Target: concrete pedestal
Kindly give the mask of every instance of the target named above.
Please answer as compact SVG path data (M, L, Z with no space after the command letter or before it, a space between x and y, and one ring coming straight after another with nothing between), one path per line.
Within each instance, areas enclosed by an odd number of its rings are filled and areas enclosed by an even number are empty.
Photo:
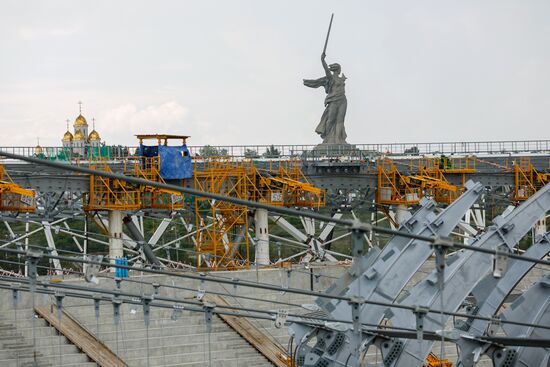
M110 262L114 263L115 259L123 256L123 241L122 237L123 233L123 212L121 211L111 210L113 211L109 211L108 217L109 229L109 254ZM115 268L111 268L111 272L115 272Z

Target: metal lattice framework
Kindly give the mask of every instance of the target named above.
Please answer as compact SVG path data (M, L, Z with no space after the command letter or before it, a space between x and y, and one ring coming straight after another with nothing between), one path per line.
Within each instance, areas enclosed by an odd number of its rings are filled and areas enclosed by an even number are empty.
M518 202L527 200L531 196L547 183L550 182L550 173L539 172L537 169L535 169L529 158L525 157L518 160L514 161L514 173L515 177L514 196L513 195L514 200ZM549 166L550 168L550 161Z
M471 292L479 298L480 305L486 305L483 316L493 317L505 298L530 267L520 261L516 261L505 277L500 276L507 269L502 263L493 265L493 273L489 275L493 260L480 250L496 251L506 259L522 237L550 210L550 184L541 189L521 205L506 215L495 219L492 226L469 242L468 246L474 247L481 252L468 251L457 253L445 261L445 243L435 244L431 249L420 245L422 241L410 240L405 246L392 243L399 240L397 236L381 250L369 252L363 261L350 270L352 277L348 275L330 288L331 294L355 296L356 302L319 302L320 307L335 318L346 317L366 324L389 325L400 328L417 330L419 341L357 334L357 329L344 328L335 330L323 328L311 328L301 325L293 326L296 338L302 341L298 348L298 366L317 366L321 363L329 367L349 363L355 366L361 359L362 352L372 345L381 351L384 366L414 366L423 364L430 355L435 339L422 340L422 332L429 331L445 330L450 315L461 307ZM446 236L482 192L482 186L469 183L465 193L438 216L426 221L420 229L439 236ZM507 359L511 352L495 343L483 342L483 338L496 336L479 326L480 321L476 320L476 330L471 329L472 334L455 333L454 341L472 348L464 348L460 357L472 364L482 350L491 351L495 366L500 366L503 361L517 361L516 354ZM435 250L436 269L426 276L409 290L404 297L398 298L411 278ZM547 254L547 247L541 247L537 242L532 250L525 253L525 258L541 258ZM416 318L403 308L391 309L384 305L374 307L372 303L383 303L388 301L396 305L414 307ZM518 311L513 314L519 318L537 322L547 314L539 312L523 315ZM402 226L412 230L424 214L420 211ZM529 299L542 310L546 310L548 304L535 296ZM439 307L441 311L441 317L427 315L428 310ZM519 336L515 327L511 326L507 335L512 337ZM477 316L480 308L472 306L471 316ZM310 347L307 342L313 336L318 342ZM490 294L495 287L501 291L494 295ZM543 288L546 280L542 280L537 289ZM541 243L548 241L546 234ZM434 203L424 203L429 207Z
M209 176L209 182L220 182L220 187L181 188L136 177L126 178L129 183L189 194L212 203L222 202L228 205L269 210L274 216L297 215L346 227L351 238L353 263L350 269L323 294L317 294L317 314L289 319L297 347L292 354L297 365L307 367L353 365L370 366L365 354L372 347L380 351L385 366L411 366L447 364L443 352L439 357L432 354L436 341L460 345L459 365L473 366L484 353L491 358L495 366L533 366L548 363L550 304L550 282L546 275L504 310L500 310L508 295L534 264L550 265L547 259L549 236L544 225L541 236L533 236L537 241L523 253L517 253L519 243L550 210L550 185L541 186L518 206L507 209L501 216L493 218L491 226L481 226L474 232L463 219L475 215L475 205L486 192L481 183L465 182L463 193L442 210L436 207L436 202L425 197L419 200L420 207L396 229L381 227L358 220L348 220L338 216L329 217L315 212L299 211L259 200L249 202L251 195L245 190L251 190L258 181L245 178L246 168L240 181L235 179L219 180L220 174ZM373 232L395 236L383 247L373 245L367 252L364 245L368 234ZM471 234L464 244L448 238L458 228ZM420 273L420 269L431 256L435 261L435 269L427 274ZM94 172L105 179L120 180L124 178L111 172ZM47 257L53 261L68 260L52 251ZM19 250L9 251L32 258L32 254ZM279 288L260 284L248 285L274 290ZM219 195L221 186L225 190L236 195ZM411 284L413 275L421 276L419 282ZM86 168L70 167L85 174ZM194 279L205 279L198 276L184 275ZM451 322L454 317L461 318L460 322ZM283 288L289 292L306 292ZM324 322L310 322L308 318ZM227 284L237 284L227 280Z
M416 205L422 197L428 197L439 203L450 204L461 194L468 174L476 173L475 158L452 158L443 156L434 158L423 158L411 163L406 168L407 173L401 172L397 167L398 161L387 158L380 159L377 164L377 172L378 180L376 201L380 204L393 205ZM459 178L459 183L451 183L444 175L451 174Z
M250 264L249 257L249 240L247 235L248 227L248 211L246 207L200 197L195 197L196 228L202 231L197 233L197 268L217 270L222 269L229 269L248 268ZM241 199L246 199L253 184L250 179L252 167L244 162L233 162L221 159L214 159L209 161L204 169L194 175L195 188L202 191L212 192Z
M203 162L200 169L194 171L194 187L198 190L275 206L320 208L325 205L325 192L307 182L303 176L298 161L281 161L264 168L259 168L250 160L237 160L227 157L213 157ZM249 256L248 209L243 206L196 196L195 201L196 227L198 230L196 238L198 258L197 268L213 270L247 268L250 264Z
M89 191L86 195L84 208L88 211L111 210L135 210L149 208L165 210L176 210L184 208L183 196L179 193L171 190L159 189L148 186L137 186L130 184L125 180L105 178L97 175L90 175L89 179L90 181ZM160 174L160 156L154 157L135 157L124 161L123 171L125 175L132 177L136 177L156 182L165 183ZM90 168L107 172L113 172L111 167L105 159L100 159L91 163Z

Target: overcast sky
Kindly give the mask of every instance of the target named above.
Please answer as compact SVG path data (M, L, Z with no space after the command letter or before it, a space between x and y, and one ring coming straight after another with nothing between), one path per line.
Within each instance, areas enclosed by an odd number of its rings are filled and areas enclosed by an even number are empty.
M244 1L38 1L7 0L0 3L0 145L35 145L38 135L42 146L60 145L66 119L78 116L78 100L84 101L84 114L90 123L95 116L97 129L107 144L135 144L134 133L168 133L192 135L189 144L318 144L322 140L313 132L323 111L324 90L303 87L302 79L323 76L320 57L331 11L336 13L326 61L340 63L347 78L348 111L346 125L349 143L550 139L550 0L374 1Z

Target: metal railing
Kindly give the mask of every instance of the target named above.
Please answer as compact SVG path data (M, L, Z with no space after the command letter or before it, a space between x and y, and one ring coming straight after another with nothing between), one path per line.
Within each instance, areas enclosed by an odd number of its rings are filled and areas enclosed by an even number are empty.
M192 156L197 159L214 156L229 156L237 158L268 159L276 159L299 158L303 160L323 160L329 157L344 157L350 160L360 160L381 155L392 156L441 155L478 155L501 154L525 154L550 153L550 140L519 140L515 141L496 141L400 143L364 144L336 145L240 145L214 146L188 146ZM110 155L111 160L119 160L127 158L135 153L137 146L113 146ZM25 156L36 156L36 147L27 147L14 146L10 147L0 147L0 150L10 153ZM64 156L67 150L62 147L42 147L42 156L48 159L57 159ZM72 155L68 160L86 160L85 156Z
M550 140L524 140L522 141L492 141L470 142L439 142L417 143L360 144L340 145L250 145L228 146L189 146L190 151L193 156L205 156L204 152L214 155L227 155L235 157L264 158L279 158L296 157L316 159L329 156L334 157L340 156L362 158L380 155L400 156L407 155L411 156L418 155L462 154L466 155L475 154L507 154L530 153L550 153Z

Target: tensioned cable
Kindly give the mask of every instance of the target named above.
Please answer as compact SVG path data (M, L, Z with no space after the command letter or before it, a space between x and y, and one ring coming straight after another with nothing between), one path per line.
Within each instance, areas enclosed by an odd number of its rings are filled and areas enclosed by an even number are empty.
M0 259L0 263L10 264L11 265L26 266L26 262L19 262L2 259ZM58 269L64 272L62 273L68 273L81 276L85 274L81 271L74 270L72 269L65 268L61 269ZM36 265L37 269L42 269L50 271L51 270L56 270L56 269L50 266L38 265L39 264ZM24 277L23 275L20 277Z
M170 246L162 245L164 249L168 249L173 250L187 252L193 254L198 254L197 250L182 248L178 248ZM69 250L61 249L55 249L59 253L63 253L81 256L83 256L83 253ZM24 247L32 248L49 251L48 248L41 246L28 244ZM337 277L328 275L320 274L314 274L314 276L332 279L340 279ZM296 273L311 274L308 272L302 271L298 268L292 268L291 271ZM218 275L210 275L213 277L217 277L221 278L232 279L229 277L225 277ZM0 239L0 243L12 242L13 240L8 241ZM222 256L213 254L212 257L217 257L221 258ZM105 237L111 238L110 236L102 235ZM288 246L291 247L296 247L294 246ZM137 255L138 257L141 255Z
M291 306L303 308L302 304L271 300L235 294L227 292L220 292L212 290L206 291L211 294L215 294L221 296L231 297L245 299L252 301ZM192 292L196 292L198 289L162 283L149 282L144 280L139 280L128 278L119 278L120 281L124 283L135 283L147 285L153 287L157 286L167 288L184 290ZM0 263L4 263L14 265L25 266L26 262L20 262L0 259ZM77 275L84 275L84 272L71 269L61 269L65 272ZM35 266L40 269L52 270L51 267L40 265ZM291 269L293 270L307 275L311 273L297 271L297 269ZM339 278L326 275L323 275L330 278L338 279ZM110 277L102 277L103 279L112 280ZM232 278L220 277L221 278L231 279ZM315 277L321 274L314 274Z
M274 317L270 316L246 314L213 309L210 311L214 314L243 317L248 317L257 319L273 321ZM96 300L98 299L105 302L112 302L114 298L98 295L93 295L81 293L63 292L66 297L81 298L81 299ZM324 323L315 322L315 320L311 318L298 316L301 319L291 322L296 322L301 324L315 326L324 326ZM175 309L174 305L155 302L151 302L149 306L174 310ZM135 298L133 299L121 298L115 297L120 301L127 304L142 305L141 301ZM204 307L197 308L195 307L186 306L179 309L194 312L206 312ZM389 331L392 329L388 327L384 327L379 329L363 329L364 332L369 333L377 333L383 331ZM56 292L43 287L35 290L36 293L55 295ZM402 328L404 329L395 329L395 332L414 332L414 330ZM0 289L11 290L13 291L13 287L0 284ZM17 290L31 293L31 290L27 287L19 287ZM428 330L427 335L431 334ZM350 323L348 320L346 323Z
M323 221L339 224L351 228L352 230L365 231L395 235L418 240L450 248L467 249L496 255L497 251L456 243L447 238L443 239L437 236L433 237L404 232L374 225L356 220L349 220L331 217L311 211L302 211L290 208L275 206L253 201L206 192L191 188L162 183L124 175L56 162L33 157L27 157L0 151L0 156L4 156L9 158L65 170L88 174L120 180L140 185L149 186L217 200L258 209L265 209L271 212L290 215L307 217ZM524 261L529 261L541 264L550 265L550 261L543 260L532 258L526 258L522 256L511 253L506 253L508 257Z
M290 303L281 301L258 298L229 293L227 292L220 292L211 290L207 290L206 293L212 294L229 297L245 299L259 302L263 302L298 307L302 308L302 304ZM159 283L149 282L141 280L136 280L129 278L120 278L122 282L127 282L138 283L147 285L155 287L156 283L160 287L175 289L185 290L197 293L197 289L193 288L172 285L164 283Z
M139 299L143 295L122 292L118 290L99 289L56 283L51 283L37 282L36 286L40 286L46 289L51 287L54 288L67 289L75 291L110 294L118 297L122 296L127 297L132 300ZM249 312L271 315L275 315L276 312L248 308L235 306L216 305L216 307L251 313ZM155 296L155 299L168 302L173 302L177 304L186 304L198 306L203 306L203 302L177 299L165 297ZM305 318L311 320L336 322L345 323L353 323L348 320L337 320L314 316L293 314L289 312L288 316L300 318ZM27 278L20 278L0 277L0 281L27 284L31 282ZM413 331L413 329L403 328L391 328L396 330ZM378 327L378 325L372 324L361 324L365 326ZM5 289L14 289L10 287L5 287Z
M111 172L96 170L84 167L40 159L41 158L27 157L0 151L0 156L4 156L9 158L65 170L115 179L120 180L139 185L154 187L179 192L186 194L228 202L239 205L260 209L265 209L272 212L297 216L303 216L321 220L327 222L331 222L347 226L362 225L366 227L365 230L371 230L371 225L357 221L352 221L339 218L335 218L310 211L302 211L290 208L273 206L248 200L202 191L196 189L157 182L135 177L127 176ZM394 234L395 231L380 227L375 228L381 233ZM410 238L424 239L424 235Z
M272 304L278 304L303 308L303 304L292 303L274 300L270 300L225 292L220 292L212 290L208 290L206 293L229 297L244 299L259 302L264 302ZM120 281L126 283L135 283L147 285L153 287L157 286L166 288L184 290L193 292L197 292L198 289L161 283L150 282L142 280L137 280L129 278L119 278ZM25 266L26 262L19 262L0 259L0 263L12 264L13 265ZM70 269L62 269L66 272L77 275L84 275L83 272ZM37 265L37 268L51 270L49 266ZM105 277L101 277L107 280L113 278ZM310 273L302 272L306 275Z
M199 254L196 250L184 248L178 248L170 246L166 246L163 248L194 254ZM14 244L25 239L23 238L14 238L16 239L4 240L0 240L0 242ZM84 253L69 250L57 249L57 253L63 252L70 253L81 256ZM44 250L49 250L42 246L32 245L28 245L26 246ZM125 248L125 251L129 251L133 252L138 257L142 256L136 251L130 248ZM61 229L60 231L65 233L66 235L71 236L71 235L68 231ZM212 254L211 257L221 258L224 256ZM101 235L107 239L114 238L114 237L106 235ZM100 245L107 246L106 244L99 242ZM138 243L139 241L132 239L130 240Z
M74 291L87 292L112 295L122 300L128 299L131 300L141 299L144 295L123 292L118 290L114 290L95 288L90 288L58 283L51 283L37 282L35 286L42 287L45 289L52 288L68 289L70 291ZM248 313L275 316L277 312L273 311L254 309L244 307L225 305L217 305L216 303L215 308L234 310L233 311L247 312L246 316ZM206 305L200 301L183 300L155 295L155 299L160 301L169 302L176 304L182 304L201 307ZM353 322L349 320L343 320L331 319L319 316L301 315L289 313L288 316L318 321L329 322L336 322L350 324ZM0 281L11 281L15 283L27 284L31 283L25 278L13 278L13 281L0 276ZM391 329L406 331L414 331L413 329L407 328L397 328L391 327ZM375 324L362 324L363 326L372 327L379 327ZM20 287L16 289L23 290ZM127 297L123 299L120 296ZM9 289L14 289L10 287Z
M217 274L209 273L209 277L213 278L226 279L232 279L234 280L239 278L225 277ZM49 251L48 249L40 246L28 244L28 248L33 248L39 250ZM79 252L75 252L66 250L58 250L58 252L67 252L68 254L72 254L80 256L83 256L83 254ZM76 274L84 274L77 270L66 268L62 269L61 270ZM289 271L306 274L311 274L306 272L301 271L297 268L293 268ZM24 266L26 262L8 262L11 264ZM326 277L332 279L338 279L337 277L333 277L328 275L322 275L321 273L320 277ZM37 266L40 268L49 270L52 268L45 266ZM263 284L270 285L270 283L257 282L254 284ZM189 271L195 273L200 273L200 271L194 270ZM187 250L188 252L195 253L193 250ZM70 258L71 260L65 260L70 261L76 259L74 258ZM314 276L318 276L315 273ZM186 249L181 249L184 251ZM143 268L138 268L141 270ZM167 274L172 274L171 272ZM22 254L18 254L19 256ZM7 261L3 261L7 263Z
M50 226L56 230L59 226L59 231L68 236L78 235L76 237L82 236L83 240L84 235L88 233L89 238L86 238L90 241L98 243L102 245L108 245L105 243L99 241L101 240L92 237L96 236L100 237L104 240L115 238L107 234L94 233L86 232L83 230L72 228L69 230L63 228L58 224ZM171 245L170 242L176 242L189 237L192 234L188 233L183 236L171 241L167 244L156 244L164 249L186 252L193 254L200 254L196 250L184 248L178 248ZM24 235L8 240L0 240L0 242L12 244L24 239L28 236ZM34 224L40 226L44 226L41 223L33 221L20 221L20 222ZM299 246L293 246L287 243L282 243L281 246L297 248ZM221 255L211 254L210 257L219 258L224 258ZM149 216L144 217L160 221L161 219ZM71 251L58 249L57 251L70 253ZM349 257L348 255L342 254L334 254L337 256ZM140 241L130 238L131 241L138 243ZM130 248L126 248L127 251L136 251ZM183 226L181 223L173 223L179 226ZM305 244L302 249L309 248ZM83 253L72 252L79 255ZM151 250L155 251L158 249L154 248ZM135 254L136 256L140 256L139 254ZM94 236L90 236L91 233ZM147 243L149 242L145 241L143 242Z
M260 284L242 280L238 281L222 279L208 279L208 275L204 273L197 275L185 273L169 273L159 270L154 269L138 268L117 264L116 267L124 269L139 271L155 274L165 275L202 281L206 281L215 282L262 289L306 295L339 300L351 303L356 302L355 298L336 295L330 295L323 293L287 287L288 288L265 284ZM451 316L470 318L486 321L492 321L493 318L476 315L472 315L431 308L428 308L428 313L443 314ZM412 312L416 312L416 307L406 305L368 300L361 300L362 303L380 306L390 308L404 309ZM550 326L530 324L511 320L503 320L500 322L517 325L537 328L550 329ZM104 266L113 266L113 264L80 259L72 259L73 261ZM66 261L65 257L44 254L43 256L49 258L55 258ZM16 253L23 253L23 251L8 249L0 249L0 251ZM20 280L25 278L14 278ZM221 308L227 306L217 306ZM12 278L6 278L7 281Z
M203 280L225 282L228 284L234 284L234 281L217 277L217 280L212 279L208 280L208 276L205 272L200 275L195 275L187 273L171 273L160 270L143 268L139 268L123 265L117 265L119 268L146 272L154 274L170 275L178 277L188 278L198 280L205 279ZM472 246L459 244L451 242L442 241L441 246L451 249L457 248L462 249L480 252L493 255L497 255L504 254L499 251ZM106 266L113 266L111 263L95 262L88 260L61 256L57 256L50 254L43 254L44 257L55 259ZM546 265L550 265L550 261L536 258L528 257L511 253L503 253L508 257L520 260ZM350 300L349 298L337 296L329 296L323 293L316 292L312 292L314 296L338 299L346 301ZM245 286L256 287L273 287L272 285L255 283L244 281L238 283ZM27 252L13 249L0 248L0 251L9 253L26 255ZM292 288L284 288L289 292L293 292ZM440 241L440 238L435 238L436 243ZM285 289L270 289L283 291ZM439 245L437 243L433 245Z
M394 337L417 340L417 330L407 329L402 330L378 325L379 328L371 329L363 328L360 330L364 333L385 338L390 338ZM209 311L214 314L243 317L248 317L265 320L274 321L273 317L269 316L245 314L238 312L224 311L213 308ZM107 296L92 295L80 293L64 292L64 296L85 299L94 300L98 299L105 302L112 302L113 298L105 297ZM300 315L300 319L291 321L296 323L313 326L326 327L325 323L316 323L315 320ZM423 331L424 339L436 340L440 340L440 335L434 332L428 331ZM163 303L151 302L149 306L174 310L175 306ZM136 299L121 299L123 298L114 297L127 304L142 305L142 302ZM205 307L198 308L186 306L180 309L195 312L206 312ZM55 291L45 288L35 289L36 293L55 295ZM550 340L543 339L532 341L545 344L542 346L550 345ZM0 284L0 289L13 290L13 287ZM29 288L19 287L19 291L31 292ZM523 341L522 343L509 343L506 345L524 345ZM490 341L489 337L483 337L483 339ZM446 341L454 341L451 339L445 338ZM345 323L351 323L349 320Z
M450 240L444 240L439 237L432 237L407 233L376 226L357 220L353 221L330 217L309 211L301 211L289 208L277 207L261 203L221 195L183 187L161 183L133 177L76 166L29 157L25 157L0 151L0 154L9 158L16 159L57 168L121 180L136 184L160 188L202 197L223 201L254 208L264 209L282 214L303 216L343 225L349 227L353 230L366 231L370 231L395 235L399 235L404 237L424 241L439 246L471 250L494 255L501 253L499 251L455 243ZM550 261L532 258L527 258L523 256L510 253L506 253L506 256L523 261L528 261L546 265L550 265ZM400 305L392 304L383 306L399 308L411 309L411 307ZM345 297L331 296L330 298L345 300L349 302L350 300ZM315 292L311 292L318 297L328 297L326 295ZM296 292L287 287L286 292ZM122 266L118 267L134 270L130 267ZM150 272L158 272L157 270L147 269ZM449 316L457 313L446 312ZM240 285L246 286L244 282ZM72 262L77 259L71 259ZM374 304L371 300L369 303ZM442 309L437 312L441 313Z
M169 244L162 244L162 249L178 251L194 254L195 255L200 253L196 250L184 248L178 248L173 246ZM69 231L60 227L60 231L69 236L74 234L70 232L75 232L75 234L82 233L87 233L81 230L73 229ZM4 240L0 239L0 242L5 243L9 243L11 244L21 240L26 239L22 236L8 240ZM82 252L78 252L67 250L57 249L58 253L61 252L71 253L73 254L82 255ZM114 237L108 235L100 234L96 234L106 239L110 239ZM87 239L105 246L108 244L104 243L95 241L92 237ZM209 257L221 258L224 256L218 255L213 254ZM182 237L171 241L176 242L182 239L185 239L183 235ZM37 248L44 249L44 247L34 245L33 247ZM295 247L285 243L284 246L291 247ZM136 251L128 248L127 247L126 251ZM41 224L33 222L33 224L40 225ZM344 257L348 255L343 255L337 254ZM153 248L153 252L158 249ZM139 242L133 239L131 239L132 241ZM136 253L136 256L141 256ZM28 247L32 247L29 244ZM188 236L189 234L184 235Z
M40 250L51 251L49 248L41 246L29 244L23 245L22 244L18 246L21 247L26 247ZM64 253L81 256L85 255L81 252L78 252L69 250L61 249L54 249L59 253ZM0 239L0 243L4 242L4 243L9 241Z
M286 269L287 271L305 274L310 275L310 272L300 271L301 267L294 267L290 268L280 267L275 267L270 269ZM209 276L213 278L226 279L236 279L233 277L224 276L212 273L209 273ZM339 277L331 276L330 275L314 274L315 276L320 275L318 276L329 278L335 280L340 279ZM312 266L311 266L310 268L316 268ZM268 283L263 283L266 284L270 284ZM323 267L318 267L321 268Z

